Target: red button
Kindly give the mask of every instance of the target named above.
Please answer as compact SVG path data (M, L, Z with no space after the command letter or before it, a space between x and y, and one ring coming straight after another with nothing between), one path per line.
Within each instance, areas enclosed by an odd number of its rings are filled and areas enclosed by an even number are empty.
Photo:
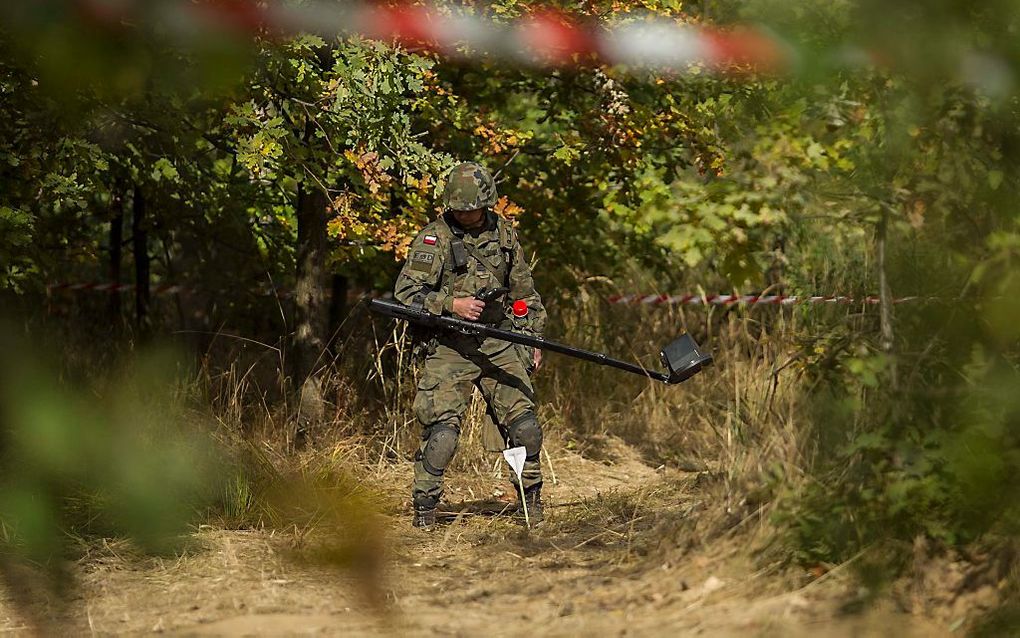
M518 300L513 303L512 310L515 317L523 317L527 316L529 310L527 303L523 300Z

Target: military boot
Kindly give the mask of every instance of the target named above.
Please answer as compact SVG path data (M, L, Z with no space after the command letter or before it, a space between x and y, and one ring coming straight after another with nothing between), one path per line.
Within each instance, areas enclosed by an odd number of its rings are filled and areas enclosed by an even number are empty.
M422 528L427 530L433 528L436 524L436 508L427 508L415 506L414 511L414 515L412 523L414 527Z
M434 499L413 499L413 506L414 510L412 524L415 527L427 530L433 528L437 524L436 509L436 503Z
M524 501L527 507L528 518L533 527L544 520L543 507L541 497L541 490L542 484L540 483L524 490ZM521 523L525 523L524 510L523 506L519 511Z

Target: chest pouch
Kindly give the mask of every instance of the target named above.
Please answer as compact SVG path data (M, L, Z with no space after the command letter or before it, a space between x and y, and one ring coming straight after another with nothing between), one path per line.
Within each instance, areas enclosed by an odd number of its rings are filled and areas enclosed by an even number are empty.
M464 270L468 263L468 254L467 249L462 239L456 236L451 242L451 258L453 269L459 272Z

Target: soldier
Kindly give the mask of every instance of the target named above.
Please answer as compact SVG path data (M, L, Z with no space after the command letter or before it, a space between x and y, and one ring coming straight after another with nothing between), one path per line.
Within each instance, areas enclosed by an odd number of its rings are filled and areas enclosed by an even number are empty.
M455 167L449 175L443 196L445 212L422 230L411 244L409 255L395 286L395 298L406 305L421 304L429 313L448 315L541 336L547 314L535 289L530 268L512 225L490 209L498 200L494 180L487 170L474 162L465 162ZM415 413L422 426L422 442L415 461L413 486L414 526L427 528L435 525L437 505L443 493L443 473L455 454L463 416L468 406L473 387L479 387L505 444L526 447L527 457L521 483L532 522L542 520L540 454L543 435L535 413L535 396L529 376L541 364L542 352L490 338L479 338L447 331L432 335L414 403ZM486 303L476 297L479 293L508 287L509 294ZM518 488L515 474L510 479Z

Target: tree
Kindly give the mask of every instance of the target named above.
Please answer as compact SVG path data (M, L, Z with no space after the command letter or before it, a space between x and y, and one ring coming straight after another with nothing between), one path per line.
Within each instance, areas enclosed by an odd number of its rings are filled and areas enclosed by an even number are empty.
M232 127L238 159L260 183L283 195L282 221L296 223L295 318L291 377L300 391L302 412L314 419L321 413L320 371L328 363L326 355L329 302L328 270L336 261L358 260L358 256L386 250L402 257L415 229L425 221L436 176L452 161L421 143L414 128L432 61L376 42L352 39L329 42L315 36L299 36L283 44L264 42L259 49L257 69L247 84L244 98L236 102L226 122ZM331 252L330 237L340 245Z

